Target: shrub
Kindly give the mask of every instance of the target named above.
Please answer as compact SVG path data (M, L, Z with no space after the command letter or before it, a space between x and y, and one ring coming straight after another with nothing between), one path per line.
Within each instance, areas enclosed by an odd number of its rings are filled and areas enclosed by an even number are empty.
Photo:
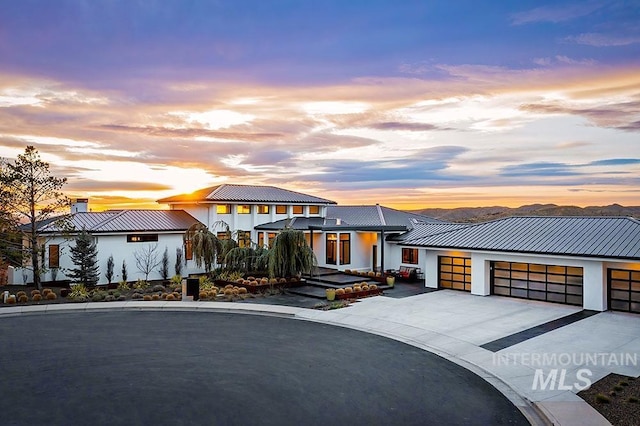
M615 387L614 385L614 390L619 392L620 391L624 390L623 389L623 387L621 386L616 385Z
M180 300L181 298L181 297L180 293L176 292L174 292L170 294L173 295L175 300ZM167 297L169 301L169 296L167 296Z
M120 281L118 284L117 290L123 292L131 290L131 288L127 282L125 281Z
M374 276L376 275L374 271L369 271L368 274L368 276L372 277L376 277Z
M354 292L358 292L361 291L361 286L358 284L357 284L353 286L353 290Z
M370 284L369 287L370 290L375 290L377 289L377 285L375 284Z
M272 279L269 279L269 284L274 285L272 284L276 284L278 283L278 279L274 278L270 278Z
M267 285L269 283L269 279L265 277L264 277L260 280L260 284L263 285Z
M629 383L625 381L622 381L617 384L620 386L629 386Z
M19 296L18 297L18 303L25 303L29 301L28 297L26 294L26 293Z
M52 292L53 291L49 288L44 288L42 292L43 296L46 296L47 294Z
M199 293L199 298L202 299L206 299L210 296L209 295L208 291L204 290L201 290Z
M200 290L209 290L213 285L213 284L209 278L210 277L204 276L200 276L199 279L199 286Z
M152 296L148 294L146 294L143 296L143 300L146 301L150 301L152 300Z
M238 289L238 293L241 294L247 294L247 289L245 287L241 287Z
M144 290L148 288L149 287L149 283L146 281L142 279L138 279L134 285L133 286L134 289Z
M161 299L159 294L155 293L157 294L153 294L151 297L153 301L159 301Z
M166 295L166 300L168 301L172 301L176 300L176 298L173 293L170 293Z
M160 296L160 297L162 300L166 300L168 293L162 293Z
M245 281L243 278L239 278L235 280L236 283L241 284Z
M45 295L45 298L48 300L56 300L57 298L57 294L52 291Z
M115 292L111 293L115 298L116 299L118 299L121 295L122 294L118 291L113 291Z
M40 293L36 293L32 295L32 299L34 302L38 302L42 300L42 295Z
M116 299L112 294L108 294L104 299L105 302L111 302L116 300Z
M170 284L175 285L181 285L182 281L182 277L179 275L174 275L170 280Z
M126 296L122 295L121 295L115 299L117 299L117 301L126 301Z
M342 288L337 288L335 294L338 295L343 295L345 294L345 290Z
M16 294L16 298L17 296L18 300L23 296L27 296L26 292L24 291L18 291Z
M238 296L239 294L239 290L236 288L232 290L232 295L234 296Z
M369 290L369 286L366 284L365 284L361 286L361 288L363 291L367 291Z
M143 295L140 293L133 293L131 297L132 300L136 300L143 299Z
M35 289L30 292L30 293L33 298L35 295L39 295L41 294L39 290Z
M630 403L638 403L639 401L640 400L636 397L631 396L626 400Z
M227 288L225 287L224 291L224 295L227 296L231 296L233 293L233 289L231 288Z
M611 401L609 397L601 393L597 393L595 397L596 402L601 403L608 403Z
M6 302L8 304L16 304L17 300L15 295L9 295Z
M283 284L287 282L288 281L284 278L280 278L278 281L278 283Z
M214 299L216 298L217 294L217 289L211 289L213 290L209 290L208 295L209 298Z
M97 291L99 292L96 292L92 295L91 300L94 302L99 302L104 300L106 296L101 292Z
M160 284L157 284L153 286L152 289L153 292L164 292L166 290L164 286Z
M353 289L350 287L345 287L344 290L346 294L349 294L353 292Z
M71 291L68 296L70 298L74 300L80 298L84 299L88 299L89 295L89 291L88 290L84 284L78 283L80 284L75 284L71 286Z

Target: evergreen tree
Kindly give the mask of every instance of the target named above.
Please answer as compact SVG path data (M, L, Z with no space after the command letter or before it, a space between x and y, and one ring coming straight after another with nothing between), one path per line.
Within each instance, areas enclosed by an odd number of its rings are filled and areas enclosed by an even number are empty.
M126 261L124 260L123 259L121 271L122 279L123 282L127 282L128 278L128 275Z
M176 248L176 260L174 268L175 272L175 275L180 276L181 276L182 272L183 262L183 252L181 248Z
M169 265L170 261L169 258L168 249L166 246L161 261L159 272L163 280L167 280L169 276Z
M112 255L110 255L107 261L107 269L105 275L108 281L108 284L111 284L114 274L114 260Z
M95 286L99 280L99 267L97 263L97 247L91 235L84 230L75 238L75 246L70 247L70 252L71 259L76 268L71 269L68 275L74 283L82 283L90 287Z

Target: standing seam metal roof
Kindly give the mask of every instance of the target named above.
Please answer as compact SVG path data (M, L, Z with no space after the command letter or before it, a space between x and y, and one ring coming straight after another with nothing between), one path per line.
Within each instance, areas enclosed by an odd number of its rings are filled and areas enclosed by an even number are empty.
M272 186L243 185L229 184L223 184L216 186L202 189L190 194L183 194L158 200L159 203L198 202L269 202L288 203L327 204L336 204L334 201Z
M401 244L418 246L497 251L523 252L543 254L556 254L636 259L640 260L640 221L632 218L620 217L511 217L436 233L419 238L403 240Z
M92 233L113 232L134 232L157 231L181 231L185 230L199 221L188 213L182 210L124 210L120 211L92 212L81 212L70 215L71 224L75 230L85 230ZM55 222L41 229L44 232L60 232L61 230L56 227Z

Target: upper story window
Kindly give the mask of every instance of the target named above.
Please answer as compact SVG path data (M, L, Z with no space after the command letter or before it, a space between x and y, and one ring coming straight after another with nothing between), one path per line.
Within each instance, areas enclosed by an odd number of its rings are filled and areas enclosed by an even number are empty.
M304 206L298 205L294 205L293 208L293 214L296 215L300 215L304 214Z
M308 209L310 215L318 215L320 212L320 207L318 206L313 206L313 205L308 207L309 211Z
M251 212L251 206L249 205L238 205L237 208L237 213L240 214L250 214Z
M128 234L127 237L127 243L146 242L157 242L158 240L158 234Z
M260 214L269 214L270 208L269 210L269 205L258 205L257 208L257 213Z
M216 210L217 214L230 214L231 212L231 205L229 204L220 204L216 206Z
M287 214L287 206L285 205L276 205L276 214Z

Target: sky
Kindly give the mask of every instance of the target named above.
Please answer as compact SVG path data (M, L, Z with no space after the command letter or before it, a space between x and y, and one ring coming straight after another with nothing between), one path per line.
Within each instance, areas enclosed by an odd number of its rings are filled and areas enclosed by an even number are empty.
M552 203L564 205L640 205L640 1L552 1L270 0L0 0L0 157L15 159L29 144L36 147L54 175L69 178L64 190L71 197L88 197L93 211L111 208L165 208L155 200L223 183L272 185L327 198L345 205L378 203L400 209Z

